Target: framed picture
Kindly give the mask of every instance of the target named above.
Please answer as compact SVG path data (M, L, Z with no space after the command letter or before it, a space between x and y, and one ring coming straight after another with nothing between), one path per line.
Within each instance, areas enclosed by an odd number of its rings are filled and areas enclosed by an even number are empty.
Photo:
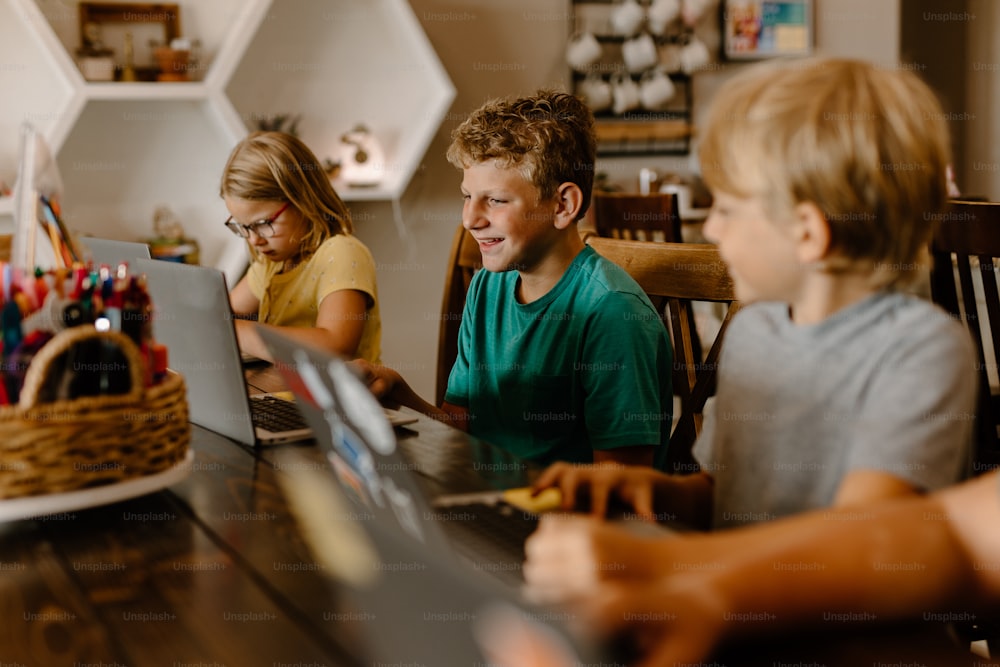
M723 56L730 60L754 60L774 57L807 55L812 52L814 39L813 14L813 0L723 0L721 7L722 11L721 28L723 36Z
M79 6L79 25L81 45L84 50L106 49L114 52L120 66L125 54L126 33L131 35L134 64L137 70L153 70L145 78L155 75L155 63L151 44L168 45L175 38L180 36L180 10L178 4L97 3L83 2Z

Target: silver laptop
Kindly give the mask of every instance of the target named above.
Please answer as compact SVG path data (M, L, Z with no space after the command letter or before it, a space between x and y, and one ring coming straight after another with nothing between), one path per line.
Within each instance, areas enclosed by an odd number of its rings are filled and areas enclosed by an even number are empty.
M79 239L89 252L90 257L95 265L105 264L113 266L126 261L131 267L137 259L149 259L151 255L149 246L145 243L124 241L94 237L84 237Z
M538 516L507 501L509 489L441 496L428 502L423 493L416 468L400 452L395 432L378 402L346 362L314 347L301 344L269 328L257 328L314 433L317 442L326 455L343 489L389 529L433 547L440 559L460 560L508 585L521 586L524 542L537 526ZM508 454L508 466L523 467ZM493 448L483 456L505 454ZM469 461L469 469L477 469L475 462Z
M527 603L517 590L459 565L434 539L419 539L385 516L374 517L379 504L359 503L357 494L344 493L351 485L309 459L302 449L285 448L275 453L282 472L277 477L305 540L332 583L332 592L344 618L360 629L362 642L352 644L358 663L394 665L511 665L526 664L511 639L529 634L557 664L574 665L623 664L610 660L603 649L571 635L564 626L573 616L565 610L540 608ZM390 494L382 493L386 508Z
M261 335L286 378L330 463L330 468L319 466L300 451L287 448L276 453L283 472L278 478L308 542L327 573L353 590L357 608L367 613L362 618L371 658L385 664L494 664L516 625L527 628L565 656L568 664L606 664L593 659L581 663L580 657L599 657L594 647L582 645L561 629L560 610L541 610L526 604L520 593L520 580L513 581L491 569L483 575L474 567L463 567L462 547L468 544L468 536L450 533L448 520L427 503L414 466L403 457L395 433L376 400L347 364L331 355L293 341L273 330L260 328Z
M249 395L237 340L227 287L222 273L214 268L150 259L137 259L134 268L136 274L145 274L154 309L154 337L168 347L169 366L184 376L188 394L189 416L191 422L245 444L276 444L310 439L312 433L291 401L275 394Z

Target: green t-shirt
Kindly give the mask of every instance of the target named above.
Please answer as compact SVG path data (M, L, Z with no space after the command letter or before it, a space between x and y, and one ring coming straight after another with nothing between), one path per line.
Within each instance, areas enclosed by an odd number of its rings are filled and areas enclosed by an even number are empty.
M458 356L450 375L445 401L470 410L470 432L523 458L546 464L557 460L585 462L593 460L592 450L641 445L660 445L656 458L659 464L665 456L672 415L671 367L672 353L667 332L645 294L626 272L588 247L582 250L550 293L531 303L521 305L515 297L519 273L478 271L469 288L459 336Z

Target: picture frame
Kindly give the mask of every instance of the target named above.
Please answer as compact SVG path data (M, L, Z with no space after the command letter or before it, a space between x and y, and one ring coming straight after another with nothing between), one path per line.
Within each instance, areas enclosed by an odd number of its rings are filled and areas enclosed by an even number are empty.
M143 79L154 78L156 70L152 48L148 45L154 42L167 47L173 39L181 36L180 19L180 8L178 4L156 3L106 3L82 2L78 5L80 40L84 49L90 47L94 39L95 25L100 35L101 46L115 53L120 59L124 53L125 33L132 34L135 62L133 63Z
M722 54L725 59L734 61L808 55L812 53L815 37L813 0L723 0L720 4L721 12Z

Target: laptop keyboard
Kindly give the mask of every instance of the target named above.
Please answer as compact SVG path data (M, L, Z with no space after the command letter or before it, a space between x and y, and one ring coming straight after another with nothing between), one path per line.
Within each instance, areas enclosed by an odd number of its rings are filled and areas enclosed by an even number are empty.
M289 401L273 396L262 395L264 396L252 396L250 402L253 425L271 432L283 432L310 428L294 402Z
M538 525L538 517L503 502L494 504L478 503L451 505L437 509L437 518L442 522L442 526L456 548L465 555L474 569L485 571L509 583L523 582L521 566L525 558L524 543Z

